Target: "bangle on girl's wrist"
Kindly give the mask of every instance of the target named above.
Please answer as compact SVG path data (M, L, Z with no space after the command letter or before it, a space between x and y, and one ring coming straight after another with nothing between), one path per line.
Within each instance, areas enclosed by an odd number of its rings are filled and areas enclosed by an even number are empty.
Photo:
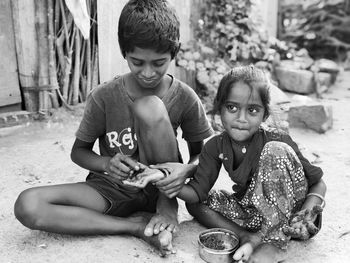
M308 193L306 197L311 196L315 196L321 199L322 200L321 207L324 208L326 204L324 197L322 195L315 193Z

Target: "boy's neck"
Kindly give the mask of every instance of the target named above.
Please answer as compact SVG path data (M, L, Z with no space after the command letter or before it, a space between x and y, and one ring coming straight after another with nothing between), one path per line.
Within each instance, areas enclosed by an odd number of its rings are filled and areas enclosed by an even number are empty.
M147 89L140 86L132 75L133 74L129 73L125 75L124 82L126 90L128 94L132 99L136 99L141 97L154 95L160 97L158 98L162 98L166 93L169 89L172 83L172 79L170 75L165 75L162 80L157 87Z

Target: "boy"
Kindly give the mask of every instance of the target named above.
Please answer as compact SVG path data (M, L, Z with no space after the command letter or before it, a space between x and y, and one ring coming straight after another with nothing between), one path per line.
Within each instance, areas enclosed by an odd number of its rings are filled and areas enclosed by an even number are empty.
M118 33L120 49L130 68L130 73L120 76L94 89L88 97L83 118L77 132L71 155L73 161L90 172L85 182L32 188L22 192L15 203L15 215L22 224L30 228L59 233L74 234L128 234L139 237L158 247L162 255L173 253L172 233L177 225L177 200L164 197L180 190L186 179L194 173L196 160L202 148L204 139L210 136L212 132L199 98L191 88L166 73L171 61L176 55L179 49L179 22L174 11L170 8L165 0L130 0L123 9L119 20ZM150 184L141 189L123 184L123 180L152 164L167 168L172 175L157 182L157 186ZM180 125L184 139L188 142L190 158L189 164L182 164L176 138L176 130ZM91 149L98 138L100 154L97 154Z

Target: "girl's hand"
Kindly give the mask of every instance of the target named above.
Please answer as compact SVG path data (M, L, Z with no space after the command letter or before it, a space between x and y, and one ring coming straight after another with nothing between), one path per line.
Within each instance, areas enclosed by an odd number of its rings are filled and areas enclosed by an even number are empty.
M128 156L124 155L120 153L118 153L108 161L105 166L104 169L108 174L120 180L122 180L126 179L132 175L134 173L145 167L146 166L140 163Z
M290 222L290 226L286 226L283 230L284 233L289 236L295 239L305 240L309 239L312 235L316 234L319 230L319 228L315 226L314 222L319 214L322 213L323 208L319 205L315 205L312 209L305 209L300 211L293 215L292 219Z
M155 184L159 191L169 198L172 198L176 196L180 191L184 184L188 174L190 168L190 164L187 164L177 163L168 162L166 163L154 165L150 165L151 168L155 168L166 169L170 174L169 176L156 182Z

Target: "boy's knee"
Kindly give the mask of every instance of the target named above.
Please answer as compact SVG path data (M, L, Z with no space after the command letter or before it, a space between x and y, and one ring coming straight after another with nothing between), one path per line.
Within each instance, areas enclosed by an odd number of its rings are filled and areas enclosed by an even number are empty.
M161 99L156 96L147 96L139 99L135 100L133 107L133 112L136 119L146 124L150 124L150 125L159 123L166 118L167 114L168 114L164 104Z
M14 208L14 213L16 217L22 224L31 229L38 229L40 223L39 220L40 204L40 197L36 190L34 189L27 189L20 194L15 203Z

